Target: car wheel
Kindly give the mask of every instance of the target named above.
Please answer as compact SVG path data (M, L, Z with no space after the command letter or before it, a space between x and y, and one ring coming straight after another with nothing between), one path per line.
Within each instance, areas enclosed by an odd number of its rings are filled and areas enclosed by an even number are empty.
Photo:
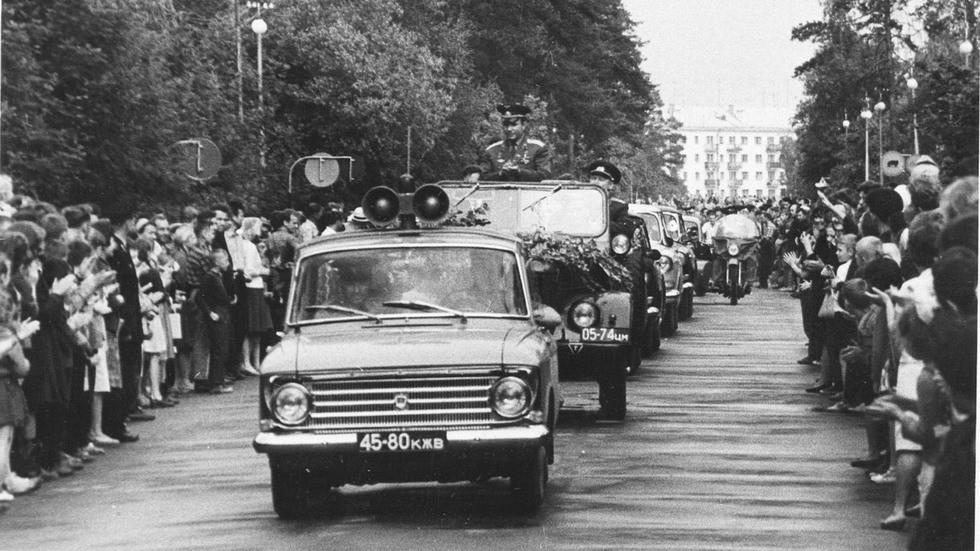
M510 478L511 488L516 499L518 507L525 512L536 512L544 502L548 473L547 455L543 446L539 446L531 455L525 464L520 467Z
M665 316L661 330L661 334L664 336L671 336L676 332L678 324L677 320L678 318L678 310L679 304L673 304L666 308Z
M302 518L309 514L311 502L311 484L310 477L305 473L299 470L282 468L277 466L271 466L271 485L274 510L280 518L286 520Z
M661 348L661 336L660 319L658 317L648 322L648 328L646 333L642 350L643 357L647 358L652 357L653 353L657 351Z
M626 385L625 366L621 366L617 369L613 369L613 372L608 374L599 381L599 401L603 416L608 420L621 421L625 419L626 413Z
M688 288L683 291L681 297L681 304L679 318L680 321L684 321L690 319L693 314L693 294L692 290Z

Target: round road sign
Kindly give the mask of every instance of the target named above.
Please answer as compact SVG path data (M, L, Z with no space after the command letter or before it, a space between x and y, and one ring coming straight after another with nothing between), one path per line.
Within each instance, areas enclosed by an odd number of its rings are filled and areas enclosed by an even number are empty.
M881 161L881 169L884 175L890 177L896 177L903 173L905 169L905 160L903 155L897 151L888 151L883 154Z
M222 163L220 151L214 142L206 138L193 138L180 141L175 144L179 149L179 157L177 162L179 170L190 178L197 180L204 180L214 177L217 173Z
M316 187L329 187L338 181L340 174L340 164L337 159L333 158L327 153L317 153L312 156L317 158L307 160L305 164L304 171L306 177L311 184Z

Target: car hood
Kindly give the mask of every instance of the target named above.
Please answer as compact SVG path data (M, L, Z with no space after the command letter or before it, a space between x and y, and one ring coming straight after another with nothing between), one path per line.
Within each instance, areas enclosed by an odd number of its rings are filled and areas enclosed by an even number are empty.
M399 326L358 324L351 328L335 324L302 328L300 332L288 334L279 346L263 365L263 373L279 372L366 369L382 369L424 367L458 367L474 365L540 365L547 353L546 345L535 326L519 322L480 324L472 320L465 324L457 322Z

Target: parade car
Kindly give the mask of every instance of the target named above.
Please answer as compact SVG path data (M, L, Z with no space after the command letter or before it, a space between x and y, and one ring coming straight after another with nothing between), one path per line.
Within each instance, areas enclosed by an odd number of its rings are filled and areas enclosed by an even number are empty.
M661 207L665 231L665 235L670 238L672 242L671 246L683 255L682 266L684 281L681 289L680 306L678 312L680 321L689 319L693 314L694 284L698 276L697 267L694 251L687 241L681 212L675 207L667 205Z
M630 213L643 219L648 231L649 248L660 251L660 258L656 261L663 276L665 301L662 316L661 332L665 336L673 335L677 329L680 318L685 280L684 271L685 258L682 252L678 251L672 238L667 235L662 207L649 204L630 204L629 209Z
M594 255L582 261L580 269L529 253L534 268L530 274L533 294L560 313L561 323L555 333L558 342L559 372L562 379L590 378L598 382L600 407L607 420L623 420L626 414L626 375L638 365L641 354L659 347L661 295L654 262L660 255L635 238L635 221L621 220L622 224L613 224L610 214L610 201L601 185L557 180L530 183L481 182L477 184L462 182L439 182L451 197L450 204L465 215L480 212L490 228L520 236L530 241L532 250L536 245L567 243L569 249L597 251ZM628 269L630 285L623 285L610 275L611 266L601 264L603 254Z
M252 443L255 450L268 456L274 509L282 519L305 516L313 503L335 499L334 487L388 482L484 480L509 476L516 506L534 511L543 501L549 465L554 459L555 426L561 399L557 375L557 348L551 331L559 324L557 311L532 303L520 240L484 229L443 228L423 229L392 229L340 233L304 244L298 250L286 316L286 334L261 365L259 403L260 431Z

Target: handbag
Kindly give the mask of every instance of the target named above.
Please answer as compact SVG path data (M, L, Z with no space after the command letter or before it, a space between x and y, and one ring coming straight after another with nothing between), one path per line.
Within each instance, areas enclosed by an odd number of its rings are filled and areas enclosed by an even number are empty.
M841 310L838 303L838 291L829 288L825 293L821 306L818 312L818 317L821 319L833 319L836 313Z
M172 339L179 340L183 338L182 334L181 317L180 312L172 312L168 314L169 326L170 326Z

